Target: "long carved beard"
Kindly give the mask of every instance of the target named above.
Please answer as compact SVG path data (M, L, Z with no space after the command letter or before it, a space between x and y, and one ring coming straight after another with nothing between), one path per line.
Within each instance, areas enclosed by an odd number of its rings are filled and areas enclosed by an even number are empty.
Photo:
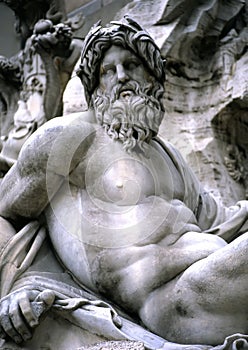
M130 81L124 85L119 83L112 91L110 96L107 96L99 87L94 95L94 106L98 123L103 126L110 137L115 140L121 140L123 143L123 147L128 153L135 148L144 151L151 138L157 134L163 115L159 101L145 92L152 88L150 84L141 91L140 86L136 82Z

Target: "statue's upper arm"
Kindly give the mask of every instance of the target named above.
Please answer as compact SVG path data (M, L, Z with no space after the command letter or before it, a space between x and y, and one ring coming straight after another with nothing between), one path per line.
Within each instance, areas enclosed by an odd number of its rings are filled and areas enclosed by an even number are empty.
M50 121L40 128L30 138L23 148L20 154L18 163L22 174L26 175L30 173L39 175L51 173L58 176L67 176L70 172L78 163L91 144L94 137L95 130L91 123L84 122L83 118L72 118L68 117L56 118Z
M18 161L6 176L1 186L0 193L2 196L2 205L0 205L0 215L13 218L17 216L34 217L41 213L48 203L49 197L56 193L64 179L77 164L89 146L94 132L93 126L88 123L83 123L79 120L64 121L63 118L55 118L58 120L53 120L40 128L30 138L25 144L20 153Z

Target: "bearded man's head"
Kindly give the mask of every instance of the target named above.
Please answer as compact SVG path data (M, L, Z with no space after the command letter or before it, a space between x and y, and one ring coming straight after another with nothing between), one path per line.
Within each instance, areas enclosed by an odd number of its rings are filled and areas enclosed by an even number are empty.
M129 150L138 145L142 148L157 133L164 114L163 99L165 75L164 66L164 61L161 56L158 48L152 38L135 22L126 16L124 22L111 22L112 25L104 28L97 24L93 27L85 39L82 52L81 63L78 74L84 86L87 103L95 108L97 120L106 130L109 135L113 138L122 140L125 149ZM114 59L114 69L118 71L118 66L128 66L129 72L125 78L118 78L114 84L113 74L108 73L105 67L112 66L111 59ZM121 49L126 57L123 62L123 55L120 51ZM109 60L110 56L110 63L104 61Z

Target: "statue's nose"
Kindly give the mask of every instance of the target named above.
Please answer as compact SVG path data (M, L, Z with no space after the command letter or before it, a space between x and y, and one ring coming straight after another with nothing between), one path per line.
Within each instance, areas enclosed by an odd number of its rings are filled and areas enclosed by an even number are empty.
M123 65L122 64L118 64L116 68L117 76L119 82L123 83L127 81L128 79L129 81L129 77Z

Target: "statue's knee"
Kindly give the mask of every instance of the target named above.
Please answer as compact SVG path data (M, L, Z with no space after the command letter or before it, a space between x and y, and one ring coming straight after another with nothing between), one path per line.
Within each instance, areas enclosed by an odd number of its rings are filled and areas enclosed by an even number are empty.
M179 280L175 288L175 310L177 314L183 317L192 317L194 313L198 310L202 309L206 303L208 298L209 292L208 293L209 287L207 279L208 278L204 278L204 274L202 274L194 269L189 268L188 271L186 270Z

